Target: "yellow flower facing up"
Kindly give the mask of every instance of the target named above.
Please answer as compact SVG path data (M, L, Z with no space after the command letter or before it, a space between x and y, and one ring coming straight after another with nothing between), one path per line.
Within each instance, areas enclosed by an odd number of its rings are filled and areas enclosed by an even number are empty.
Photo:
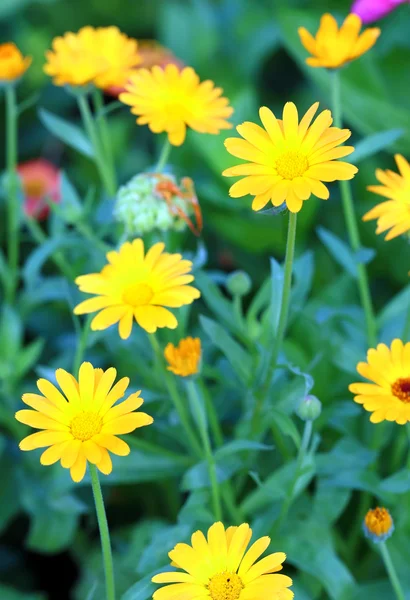
M360 17L355 14L349 14L342 25L339 30L336 19L330 14L324 14L321 19L320 26L315 38L304 27L300 27L298 31L302 44L312 56L306 59L306 63L310 66L314 67L337 68L342 66L366 53L376 42L380 34L380 28L368 28L360 35L362 23Z
M42 431L29 435L20 442L20 449L26 451L42 448L48 448L41 454L40 463L47 466L60 461L63 468L70 469L71 478L78 483L85 475L87 461L95 465L104 475L112 472L112 464L109 452L122 456L128 455L131 449L118 435L130 433L137 428L151 424L154 420L148 414L141 412L134 412L144 403L139 391L130 395L124 402L117 403L124 395L129 383L127 376L121 379L114 385L117 373L115 368L110 368L105 371L93 367L89 362L84 362L79 369L78 381L70 374L62 369L57 369L55 376L61 391L52 383L45 379L38 379L37 386L40 394L30 393L22 395L23 402L34 410L19 410L15 416L18 421Z
M363 529L366 536L374 542L377 543L384 541L390 537L394 530L394 525L393 520L388 510L383 507L377 507L374 509L370 509L366 514L363 525Z
M286 556L283 552L275 552L258 561L270 544L270 537L263 537L254 542L251 547L247 550L253 533L248 524L226 528L220 521L208 528L207 537L200 531L196 531L191 538L191 545L178 543L169 554L171 564L180 570L156 574L151 581L162 584L171 584L156 591L153 595L153 600L169 600L179 598L186 600L265 600L269 598L277 600L291 600L295 594L288 588L293 584L291 578L279 573Z
M368 186L367 190L389 199L377 205L362 217L366 221L377 219L377 226L376 233L379 234L388 231L385 237L386 240L390 240L403 234L410 232L410 165L406 159L398 153L395 158L399 173L388 170L384 171L380 169L376 169L376 177L382 185L376 185Z
M84 301L74 309L74 314L85 314L100 311L91 322L91 330L103 330L118 322L119 326L119 333L122 339L126 339L130 336L134 319L146 332L153 333L159 328L165 327L173 329L177 327L177 319L166 307L176 308L191 303L200 296L200 292L189 284L194 280L191 261L182 259L181 254L171 254L164 252L164 243L156 243L145 255L143 239L136 239L132 242L125 242L118 251L107 252L108 263L101 272L80 276L75 280L80 290L97 296Z
M124 103L131 106L131 113L138 115L137 124L142 125L148 125L153 133L167 132L169 141L172 145L179 146L184 142L186 135L186 128L189 127L200 133L217 134L223 129L227 129L233 127L227 120L233 112L233 108L229 106L229 101L222 94L223 90L214 86L213 82L209 80L200 82L199 77L192 68L186 67L181 70L174 64L169 64L163 68L155 65L151 70L145 69L140 69L130 77L129 82L126 86L127 92L120 94L119 98Z
M312 194L324 200L329 198L329 191L323 182L352 179L358 170L354 165L336 160L353 152L354 148L350 146L339 146L351 136L350 130L331 127L333 120L330 110L324 110L313 120L320 103L315 103L306 113L300 122L296 105L289 101L284 107L282 120L278 119L268 107L260 108L259 115L264 128L251 122L246 122L236 128L242 138L229 138L225 140L225 146L230 154L248 162L227 169L223 172L223 176L243 176L244 178L233 184L229 191L230 195L235 198L249 195L255 196L252 207L256 211L263 209L270 200L276 208L285 202L290 211L296 213L300 211L304 201L309 199Z
M175 344L169 343L166 347L164 353L165 358L169 365L167 369L176 375L184 377L190 376L198 373L200 367L201 355L201 342L199 338L188 337L179 341L178 347L173 345Z
M389 347L384 344L379 344L376 349L369 349L367 355L367 363L363 362L358 363L357 368L358 373L373 383L354 383L349 386L349 390L356 395L354 401L363 405L365 410L371 412L370 421L376 423L384 421L394 421L399 424L405 424L410 421L410 342L405 344L400 339L395 339Z
M22 76L29 67L32 61L32 57L24 57L20 51L14 43L10 42L8 43L0 44L0 81L13 81Z

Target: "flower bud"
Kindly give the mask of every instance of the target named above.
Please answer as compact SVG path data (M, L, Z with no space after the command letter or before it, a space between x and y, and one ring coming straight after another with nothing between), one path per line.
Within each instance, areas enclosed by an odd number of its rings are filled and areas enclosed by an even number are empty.
M363 522L363 530L366 537L370 539L375 543L383 542L391 536L394 530L394 525L393 520L388 510L383 507L377 507L368 511Z
M241 270L237 270L228 276L226 282L226 287L229 292L232 296L237 296L241 297L247 295L250 291L252 287L252 283L251 279L247 273Z
M312 395L307 395L302 401L298 407L296 412L299 417L304 421L315 420L320 416L321 412L322 405L320 401L316 396Z

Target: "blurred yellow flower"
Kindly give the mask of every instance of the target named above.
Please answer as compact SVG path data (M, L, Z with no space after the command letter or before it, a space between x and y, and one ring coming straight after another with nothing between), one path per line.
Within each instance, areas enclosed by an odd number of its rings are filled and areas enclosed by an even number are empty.
M131 107L131 113L138 115L137 124L142 125L148 125L153 133L167 132L171 145L180 146L185 140L187 126L201 133L217 134L223 129L227 129L233 127L226 120L233 112L233 108L229 106L229 101L222 94L222 89L215 87L213 82L209 80L201 82L193 69L189 67L179 70L175 64L169 64L163 68L155 65L151 70L140 69L130 77L129 82L126 86L127 92L120 94L120 100Z
M268 107L260 108L259 115L264 128L251 122L246 122L237 127L237 131L245 139L235 138L225 139L225 146L230 154L248 162L227 169L223 172L223 176L243 176L244 178L233 184L229 191L230 195L235 198L244 196L249 194L255 196L252 207L255 211L262 209L270 200L276 208L285 202L291 212L296 213L300 211L305 200L309 199L312 194L322 199L329 199L329 190L322 182L352 179L359 169L348 163L334 160L349 155L355 149L350 146L337 147L349 138L351 134L350 130L331 127L333 120L330 110L325 110L311 123L320 103L315 103L306 113L300 122L296 105L288 101L283 110L283 120L278 120Z
M22 395L23 402L35 410L19 410L15 416L18 421L41 431L30 435L20 442L20 449L26 451L47 447L39 459L42 465L51 465L60 460L62 467L69 469L72 479L77 482L81 481L85 475L87 461L95 465L104 475L112 472L112 464L109 452L122 456L128 455L130 451L128 444L116 436L132 432L137 428L151 424L154 420L148 414L141 412L134 412L144 403L139 391L130 395L125 401L116 404L124 395L129 383L127 376L121 379L113 386L117 373L115 368L110 368L105 371L94 367L88 362L84 362L79 369L78 381L70 374L62 369L57 369L55 375L61 391L51 382L45 379L39 379L36 384L41 394L29 393Z
M0 44L0 81L12 81L22 76L29 67L32 61L32 57L24 57L20 51L14 43L10 42L8 43Z
M381 32L379 28L371 28L367 29L360 35L362 23L360 17L355 14L349 14L342 25L339 30L336 19L330 14L324 14L321 19L320 26L315 38L304 27L300 27L298 31L302 44L312 56L306 59L306 63L310 66L314 67L337 68L359 57L369 50L376 42Z
M277 600L290 600L295 596L289 588L292 584L292 578L279 573L286 556L283 552L277 552L269 555L258 561L270 544L270 538L266 536L255 541L247 551L252 535L252 531L247 523L226 529L220 521L210 527L206 536L200 531L196 531L191 538L191 546L184 543L177 544L169 554L172 564L177 570L157 574L152 579L153 583L171 584L156 591L153 595L153 600L169 600L179 598L186 600L206 599L213 600L263 600L270 598Z
M395 339L391 344L390 348L384 344L378 344L376 349L369 349L367 355L367 362L360 362L357 366L358 373L373 383L354 383L349 386L349 390L356 395L354 401L363 405L365 410L371 412L370 421L376 423L384 421L394 421L399 424L406 424L410 419L410 342L404 344L400 339Z
M394 172L390 170L384 171L380 169L376 169L376 177L382 185L376 185L368 186L368 190L389 199L377 205L362 217L365 222L373 219L377 219L377 234L390 230L385 237L386 240L390 240L405 233L410 231L410 165L406 159L401 155L397 154L395 158L400 174Z
M394 525L393 520L388 510L383 507L377 507L374 509L370 509L366 514L363 525L364 532L366 536L376 543L384 541L390 537L394 530Z
M201 359L201 342L199 338L186 337L188 338L181 339L177 347L170 343L166 346L164 353L165 358L170 365L166 368L170 371L179 376L186 377L198 373Z
M75 280L81 291L96 295L96 297L86 300L75 307L74 313L79 315L100 311L91 322L91 330L103 330L118 322L121 339L127 339L131 334L134 317L139 325L149 333L155 332L158 328L167 327L173 329L177 327L177 319L166 307L179 307L191 303L200 296L200 292L195 288L187 284L195 280L191 274L192 264L190 260L183 260L181 254L171 254L164 252L164 243L156 243L144 256L144 244L142 239L136 239L131 243L126 241L118 251L107 252L108 263L101 272L80 276Z

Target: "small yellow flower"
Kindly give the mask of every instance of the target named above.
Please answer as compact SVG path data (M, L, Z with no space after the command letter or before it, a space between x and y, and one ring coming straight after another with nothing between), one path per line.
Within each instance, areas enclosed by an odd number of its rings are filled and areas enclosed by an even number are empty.
M389 230L384 239L390 240L410 231L410 165L406 159L401 155L397 154L395 157L396 163L400 173L396 173L390 170L384 171L380 169L376 169L376 177L382 185L376 185L368 186L367 190L389 199L377 205L362 217L365 222L373 219L377 219L377 226L376 233L379 234Z
M371 412L370 422L377 423L384 421L394 421L399 424L406 424L410 419L410 342L404 344L400 339L395 339L391 344L390 348L384 344L378 344L377 349L369 349L367 355L367 363L363 362L358 363L357 368L358 373L373 383L354 383L349 386L349 390L356 395L354 401L363 405L365 410Z
M179 146L185 141L187 126L201 133L217 134L223 129L227 129L233 127L226 120L233 112L228 100L222 96L222 89L215 87L213 82L209 80L200 83L199 77L192 68L186 67L180 71L175 64L169 64L163 68L155 65L151 70L141 69L131 76L126 87L127 92L119 95L120 100L131 107L131 113L138 115L137 124L142 125L148 125L153 133L167 132L171 145Z
M186 377L198 373L201 359L201 342L199 338L188 337L179 341L178 347L173 345L175 344L169 343L166 347L164 353L165 358L170 365L166 368L170 371L179 376Z
M0 44L0 81L13 81L22 76L29 67L32 61L32 57L24 57L14 43L10 42L8 43Z
M246 122L236 128L242 138L229 138L225 140L225 146L230 154L248 162L227 169L223 172L223 176L243 176L244 178L233 184L229 191L230 195L235 198L249 195L255 196L252 207L256 211L261 210L270 200L276 208L285 202L291 212L296 213L300 211L304 201L309 199L312 194L324 200L329 199L329 190L322 182L352 179L358 170L354 165L336 160L353 152L354 148L350 146L339 146L350 137L351 133L348 129L341 129L331 126L333 121L330 110L325 110L312 122L320 103L315 103L306 113L300 122L296 105L289 101L284 107L282 120L278 119L268 107L260 108L259 115L264 128L251 122Z
M200 292L189 284L195 279L190 273L193 263L188 260L183 260L181 255L164 253L164 243L156 243L145 255L143 239L135 239L132 243L125 242L118 251L107 252L108 263L101 272L81 276L75 279L80 291L97 295L75 306L74 313L79 315L99 311L91 323L91 330L103 330L118 322L121 339L126 339L131 335L133 319L150 334L163 327L174 329L178 323L175 317L166 307L176 308L191 303L200 296Z
M18 421L41 431L30 435L20 442L20 449L26 451L47 447L40 459L41 464L48 465L61 461L62 467L69 469L72 479L77 482L83 479L88 461L96 466L104 475L112 472L112 464L109 452L122 456L128 455L130 451L128 444L116 436L132 432L137 428L151 424L154 420L148 414L141 412L134 412L144 403L139 391L130 395L126 400L117 405L117 401L123 397L129 384L127 377L121 379L113 386L117 373L115 368L110 368L104 371L84 361L79 370L78 382L71 374L62 369L57 369L55 376L61 391L52 383L45 379L38 379L37 384L40 394L29 393L22 395L23 402L35 410L19 410L15 416Z
M364 532L367 537L376 543L384 541L390 537L394 530L394 525L393 520L388 510L383 507L377 507L374 509L370 509L367 513L364 520L363 527Z
M300 27L298 31L302 44L312 56L306 59L306 63L310 66L314 67L337 68L342 66L366 53L375 43L381 32L379 28L371 28L367 29L360 35L362 23L360 17L355 14L349 14L342 25L339 30L336 19L330 14L324 14L321 19L320 26L315 38L304 27Z
M269 555L258 561L270 544L270 538L266 536L256 540L247 551L253 533L248 524L226 528L220 521L210 527L206 536L200 531L196 531L191 538L191 546L184 543L177 544L169 554L171 564L179 570L157 574L152 579L153 583L170 584L153 593L153 600L169 600L179 598L186 600L206 599L211 600L263 600L270 598L277 600L290 600L295 596L289 588L292 584L291 578L279 573L286 556L283 552L277 552Z

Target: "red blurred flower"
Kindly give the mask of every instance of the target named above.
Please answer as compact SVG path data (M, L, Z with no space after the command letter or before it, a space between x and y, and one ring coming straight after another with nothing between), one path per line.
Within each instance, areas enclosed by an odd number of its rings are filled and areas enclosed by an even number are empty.
M17 170L21 180L24 196L24 210L27 215L36 219L41 220L46 218L49 212L49 207L47 203L47 199L57 203L60 202L61 197L60 184L60 174L58 169L51 163L44 159L35 159L18 165Z
M410 1L408 0L356 0L353 4L351 12L357 14L361 19L363 23L370 23L386 16L399 5Z

